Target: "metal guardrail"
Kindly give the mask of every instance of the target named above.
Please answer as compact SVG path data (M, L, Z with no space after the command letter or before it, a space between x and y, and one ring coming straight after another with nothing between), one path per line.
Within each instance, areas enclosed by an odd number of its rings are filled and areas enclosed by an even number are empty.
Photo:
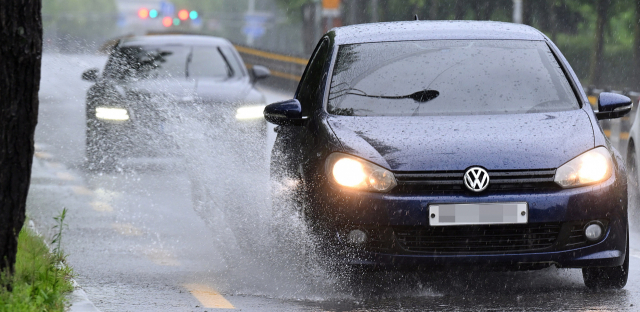
M239 45L235 45L235 47L241 55L248 69L255 65L261 65L269 68L273 77L267 80L263 83L272 87L293 93L297 87L308 61L307 59L270 52L247 47Z

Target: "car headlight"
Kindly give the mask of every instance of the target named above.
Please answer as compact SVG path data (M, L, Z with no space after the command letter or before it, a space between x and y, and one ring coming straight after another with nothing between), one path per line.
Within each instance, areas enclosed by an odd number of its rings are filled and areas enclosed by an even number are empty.
M397 185L396 180L392 172L384 168L369 162L346 154L338 153L333 153L327 159L326 164L327 172L330 180L342 186L355 189L378 192L387 192Z
M604 147L598 147L584 153L561 166L557 169L554 181L562 187L567 188L577 187L601 182L607 180L612 174L613 163L608 150Z
M236 119L241 120L254 119L263 118L263 114L265 107L265 105L257 105L255 106L247 106L238 108L236 114Z
M103 107L96 107L96 118L105 120L120 121L125 121L130 119L130 117L127 110L123 108Z

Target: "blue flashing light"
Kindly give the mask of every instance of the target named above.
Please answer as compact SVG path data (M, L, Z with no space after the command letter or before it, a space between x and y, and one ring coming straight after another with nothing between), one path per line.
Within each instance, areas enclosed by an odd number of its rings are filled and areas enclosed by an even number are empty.
M154 9L153 9L149 11L149 17L152 18L157 18L158 16L158 11Z
M194 10L195 11L191 11L189 15L190 19L194 20L198 18L198 12Z

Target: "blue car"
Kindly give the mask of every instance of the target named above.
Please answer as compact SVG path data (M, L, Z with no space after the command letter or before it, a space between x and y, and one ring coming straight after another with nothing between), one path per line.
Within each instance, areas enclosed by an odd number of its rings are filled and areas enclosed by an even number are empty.
M293 99L266 106L263 116L278 126L270 170L276 187L292 190L311 229L320 236L330 252L353 265L382 268L427 268L468 265L533 270L553 265L563 268L582 268L585 285L591 288L622 288L626 284L629 264L627 182L624 162L600 129L598 120L621 117L631 111L631 99L613 93L600 94L597 113L593 111L575 73L553 42L538 30L524 25L492 22L450 22L412 21L349 26L334 29L323 35L310 60Z

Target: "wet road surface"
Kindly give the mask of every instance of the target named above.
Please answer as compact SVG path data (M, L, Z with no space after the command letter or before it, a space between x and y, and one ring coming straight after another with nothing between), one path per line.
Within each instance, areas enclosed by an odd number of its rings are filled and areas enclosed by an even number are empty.
M354 282L316 266L311 252L299 241L304 234L293 216L284 216L267 208L266 162L251 167L237 160L242 151L219 157L216 144L194 147L188 158L163 160L149 159L119 170L104 172L89 171L84 168L84 95L90 84L80 80L81 71L93 67L102 67L106 57L46 54L43 59L40 113L36 136L36 152L27 212L41 232L50 234L54 218L65 206L69 211L63 242L69 263L75 270L78 282L100 311L215 311L233 308L246 311L551 311L640 311L640 236L634 230L631 237L631 272L627 286L621 291L592 292L584 288L580 271L554 268L524 272L488 272L465 269L443 272L403 273L373 273L368 277ZM213 197L197 202L194 185L200 182L213 192ZM269 102L285 99L288 95L266 90ZM214 136L202 140L216 140Z

